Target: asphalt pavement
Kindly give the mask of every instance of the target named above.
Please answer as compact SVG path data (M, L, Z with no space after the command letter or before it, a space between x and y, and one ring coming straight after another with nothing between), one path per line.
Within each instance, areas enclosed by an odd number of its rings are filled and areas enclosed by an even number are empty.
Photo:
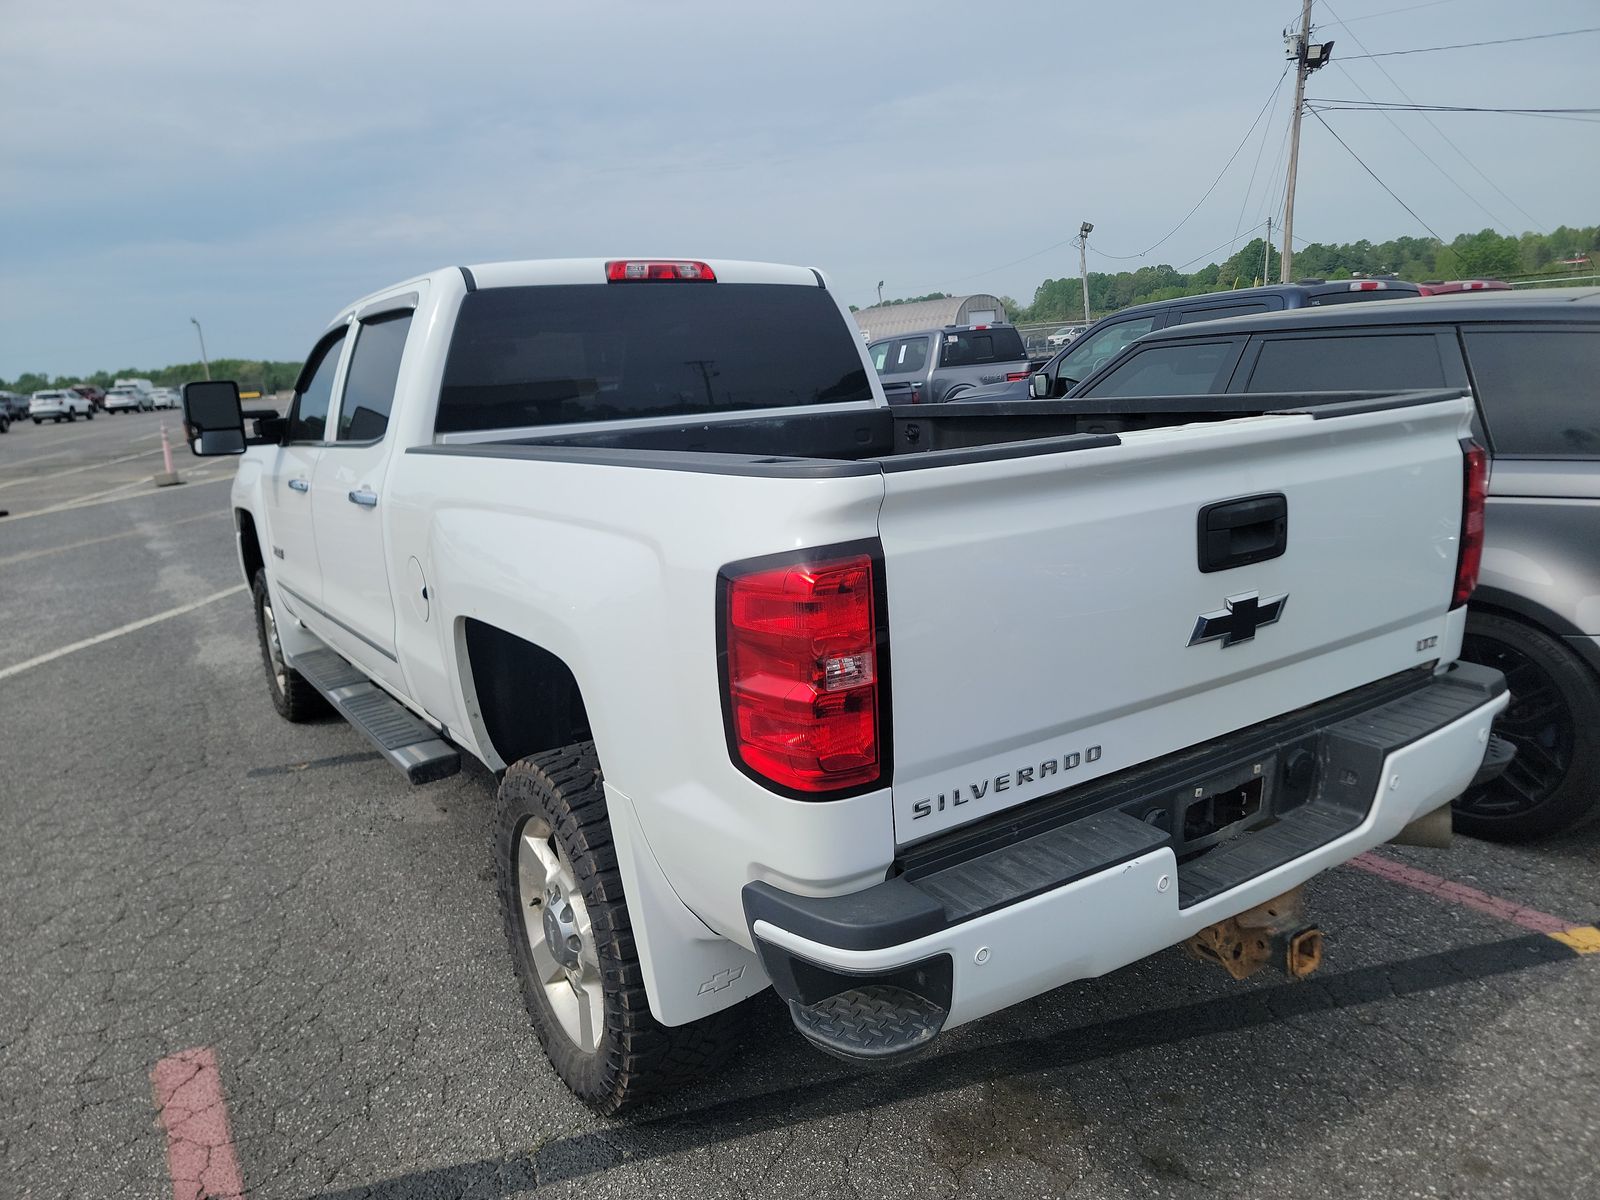
M1072 985L942 1037L932 1055L904 1068L865 1071L806 1049L769 992L751 1003L744 1049L715 1079L625 1119L600 1120L570 1097L545 1063L522 1010L500 931L488 852L495 780L481 769L412 789L339 720L290 727L270 707L226 512L232 462L177 455L184 485L158 489L161 420L170 412L10 430L0 442L0 653L0 1197L485 1197L1254 1197L1600 1197L1600 954L1544 932L1600 918L1600 828L1522 848L1458 839L1450 851L1381 849L1387 875L1346 866L1313 881L1308 907L1329 938L1323 972L1301 984L1267 976L1241 984L1173 949L1100 980Z

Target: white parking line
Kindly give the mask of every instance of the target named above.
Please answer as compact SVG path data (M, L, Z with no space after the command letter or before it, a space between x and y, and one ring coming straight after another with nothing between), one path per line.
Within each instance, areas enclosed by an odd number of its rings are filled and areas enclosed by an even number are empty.
M0 567L54 554L135 536L148 536L148 530L140 528L64 544L53 545L0 558ZM161 526L162 530L198 521L226 517L231 514L219 509L170 521Z
M28 512L17 513L0 520L0 527L31 518L67 511L72 511L107 504L133 501L157 494L173 495L179 492L180 488L172 487L140 494L107 495L101 494L105 498L81 499ZM201 486L218 482L232 482L232 473L224 475L192 478L186 481L188 487ZM149 481L136 479L133 484L120 486L113 491L124 492L126 488Z
M0 483L0 489L16 486L25 483L38 483L85 471L98 469L159 452L160 448L156 447L151 449L137 452L115 459L85 464L53 472L16 479Z
M58 451L53 453L40 455L4 463L0 465L8 469L54 458L66 457L69 451Z
M193 611L219 600L242 592L246 589L242 583L195 601L116 628L0 670L0 681L31 669L84 649Z

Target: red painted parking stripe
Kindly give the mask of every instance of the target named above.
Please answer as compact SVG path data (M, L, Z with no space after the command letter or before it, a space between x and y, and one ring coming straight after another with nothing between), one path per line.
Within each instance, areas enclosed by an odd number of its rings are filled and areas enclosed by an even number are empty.
M1580 926L1579 922L1564 919L1532 909L1389 859L1367 852L1350 861L1349 865L1438 898L1503 920L1534 932L1553 935L1566 932Z
M233 1143L217 1060L211 1047L187 1049L162 1059L151 1071L155 1102L168 1139L168 1161L174 1200L241 1200L245 1192Z

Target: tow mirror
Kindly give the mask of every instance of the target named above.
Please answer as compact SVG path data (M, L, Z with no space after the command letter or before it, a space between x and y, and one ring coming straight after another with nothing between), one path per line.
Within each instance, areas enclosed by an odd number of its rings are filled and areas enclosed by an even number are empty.
M191 450L196 456L218 456L242 454L247 446L239 388L234 381L204 381L185 384L183 390L183 404L186 433Z
M1036 372L1030 376L1029 388L1032 398L1041 399L1049 398L1051 391L1051 380L1048 372Z

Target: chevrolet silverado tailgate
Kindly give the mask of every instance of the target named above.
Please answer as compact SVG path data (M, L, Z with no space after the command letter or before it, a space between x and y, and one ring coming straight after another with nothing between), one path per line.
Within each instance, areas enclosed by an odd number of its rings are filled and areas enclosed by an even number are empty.
M886 494L880 517L890 625L893 789L897 839L904 844L1247 726L1456 651L1461 621L1447 613L1457 565L1468 401L1446 399L1330 415L1268 415L1046 444L902 457L885 462Z

